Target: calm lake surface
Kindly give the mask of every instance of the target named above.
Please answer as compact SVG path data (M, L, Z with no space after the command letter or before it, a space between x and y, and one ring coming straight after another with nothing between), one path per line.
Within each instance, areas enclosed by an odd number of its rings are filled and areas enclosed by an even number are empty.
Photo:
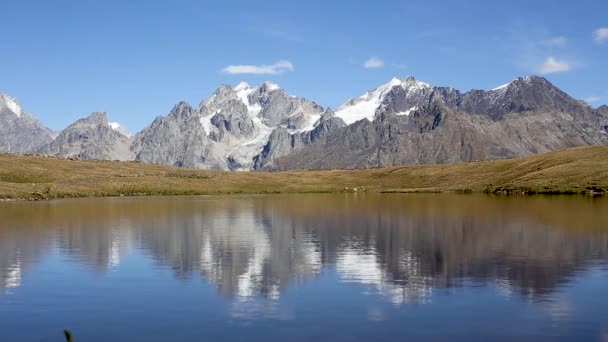
M411 194L349 194L87 199L61 200L48 202L0 204L0 341L63 341L62 329L70 328L78 341L267 341L524 340L575 340L608 341L608 200L579 197L498 197L481 195Z

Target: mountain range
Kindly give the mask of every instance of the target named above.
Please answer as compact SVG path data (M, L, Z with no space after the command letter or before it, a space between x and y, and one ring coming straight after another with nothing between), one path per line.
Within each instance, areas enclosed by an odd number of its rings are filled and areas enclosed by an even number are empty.
M495 89L463 92L450 87L436 87L411 77L393 79L387 83L347 102L334 111L309 100L289 94L277 85L267 82L255 87L243 82L234 87L223 85L196 107L184 102L179 103L165 116L158 117L139 133L133 135L118 123L108 121L105 113L97 112L77 121L59 133L53 132L23 110L17 99L0 93L0 151L12 153L37 153L56 156L88 159L131 160L183 167L228 170L264 170L358 168L437 163L448 163L518 157L579 146L608 144L608 106L595 108L566 94L541 76L521 77Z

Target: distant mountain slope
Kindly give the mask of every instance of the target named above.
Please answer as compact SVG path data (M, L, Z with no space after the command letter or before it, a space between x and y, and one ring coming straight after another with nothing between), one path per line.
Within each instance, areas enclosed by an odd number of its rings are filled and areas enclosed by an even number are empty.
M401 80L396 79L345 104L336 112L336 116L351 122L355 116L363 118L346 127L337 129L312 144L280 158L265 167L269 169L361 168L413 164L447 163L523 156L579 146L608 144L608 137L606 124L608 116L603 108L595 110L584 103L569 96L541 77L525 77L493 90L487 91L474 90L463 94L453 88L433 87L412 78Z
M132 160L134 157L130 150L131 138L121 133L116 124L110 125L104 112L95 112L88 117L77 121L65 129L50 143L39 148L37 152L52 155L64 157L73 157L87 159L122 160Z
M18 101L14 98L5 94L0 94L0 152L21 153L29 153L34 151L43 145L52 141L54 134L51 130L45 127L30 114L24 111Z

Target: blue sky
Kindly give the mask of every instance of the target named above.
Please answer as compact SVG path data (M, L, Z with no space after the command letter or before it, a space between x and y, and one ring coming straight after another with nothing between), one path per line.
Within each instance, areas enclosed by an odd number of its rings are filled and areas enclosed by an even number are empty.
M26 1L0 0L2 10L0 56L2 71L0 90L18 98L25 109L53 129L60 129L96 110L107 110L110 120L120 121L133 131L138 131L159 115L165 115L180 99L196 105L223 83L235 85L242 80L254 84L269 80L279 84L289 92L335 108L348 99L386 82L393 77L411 75L435 85L452 86L462 90L494 88L519 76L540 74L575 97L589 100L594 107L608 102L608 1L589 0L569 1L465 1L256 1Z

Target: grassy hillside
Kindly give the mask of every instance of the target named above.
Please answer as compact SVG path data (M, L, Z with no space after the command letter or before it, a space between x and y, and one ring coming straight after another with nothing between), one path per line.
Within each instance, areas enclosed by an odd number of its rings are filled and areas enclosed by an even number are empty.
M429 165L357 170L294 171L274 173L252 172L233 172L181 169L172 167L126 162L72 160L35 156L22 156L0 153L0 199L37 199L94 196L181 195L241 193L289 193L357 191L386 192L440 192L444 191L514 193L608 193L608 146L576 148L557 152L517 159L445 165Z

